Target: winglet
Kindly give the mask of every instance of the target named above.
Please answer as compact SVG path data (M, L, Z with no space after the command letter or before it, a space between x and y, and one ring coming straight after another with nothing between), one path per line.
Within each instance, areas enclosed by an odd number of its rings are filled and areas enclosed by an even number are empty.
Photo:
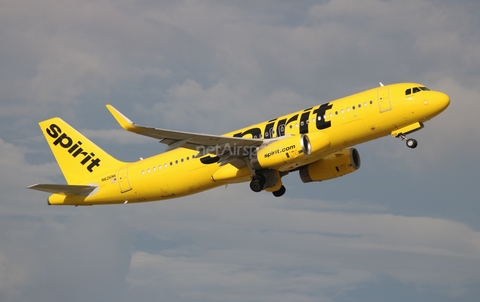
M134 123L119 111L111 105L107 103L106 107L121 126L124 129L129 131L136 132L137 128Z

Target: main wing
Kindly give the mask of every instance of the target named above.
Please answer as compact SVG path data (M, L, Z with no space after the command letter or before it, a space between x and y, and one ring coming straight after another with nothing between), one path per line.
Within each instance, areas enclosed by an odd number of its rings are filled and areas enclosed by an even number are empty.
M168 145L166 152L178 148L187 148L192 150L199 151L196 157L200 157L206 154L214 154L220 157L220 164L232 163L236 160L248 156L249 152L253 152L258 147L264 143L263 139L256 139L232 137L194 133L162 129L138 125L134 123L110 104L105 105L117 121L125 130L157 139L161 142ZM241 150L241 152L231 153L232 147L235 150Z

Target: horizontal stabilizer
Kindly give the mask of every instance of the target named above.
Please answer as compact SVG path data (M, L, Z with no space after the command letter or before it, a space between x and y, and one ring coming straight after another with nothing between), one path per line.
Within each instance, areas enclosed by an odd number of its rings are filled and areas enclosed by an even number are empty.
M37 184L27 187L30 189L56 194L60 194L68 196L71 195L87 195L97 188L97 186L85 185L76 185L56 184Z

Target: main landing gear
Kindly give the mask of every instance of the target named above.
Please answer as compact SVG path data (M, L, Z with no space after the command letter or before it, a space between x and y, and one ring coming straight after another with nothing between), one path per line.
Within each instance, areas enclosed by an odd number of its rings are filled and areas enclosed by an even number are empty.
M403 140L401 141L406 141L406 146L413 149L417 147L418 143L417 140L416 140L412 138L407 139L405 135L401 134L403 135L399 135L399 139L400 138Z
M261 192L264 188L266 183L266 179L264 175L260 174L256 174L250 183L250 187L252 191L257 192Z
M252 191L256 192L260 192L265 189L265 186L267 181L266 177L262 174L256 174L252 179L250 183L250 187ZM271 191L274 196L276 197L280 197L284 195L286 191L286 190L285 186L281 185L279 189L275 191Z
M276 197L280 197L284 195L286 191L286 190L285 186L281 185L280 189L276 191L272 192L272 194Z

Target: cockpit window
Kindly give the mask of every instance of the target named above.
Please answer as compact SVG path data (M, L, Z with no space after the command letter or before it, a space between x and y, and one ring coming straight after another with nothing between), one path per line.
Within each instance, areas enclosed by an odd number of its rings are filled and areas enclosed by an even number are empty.
M430 91L430 89L426 87L413 87L415 88L410 88L406 90L405 94L408 95L420 92L421 91Z

